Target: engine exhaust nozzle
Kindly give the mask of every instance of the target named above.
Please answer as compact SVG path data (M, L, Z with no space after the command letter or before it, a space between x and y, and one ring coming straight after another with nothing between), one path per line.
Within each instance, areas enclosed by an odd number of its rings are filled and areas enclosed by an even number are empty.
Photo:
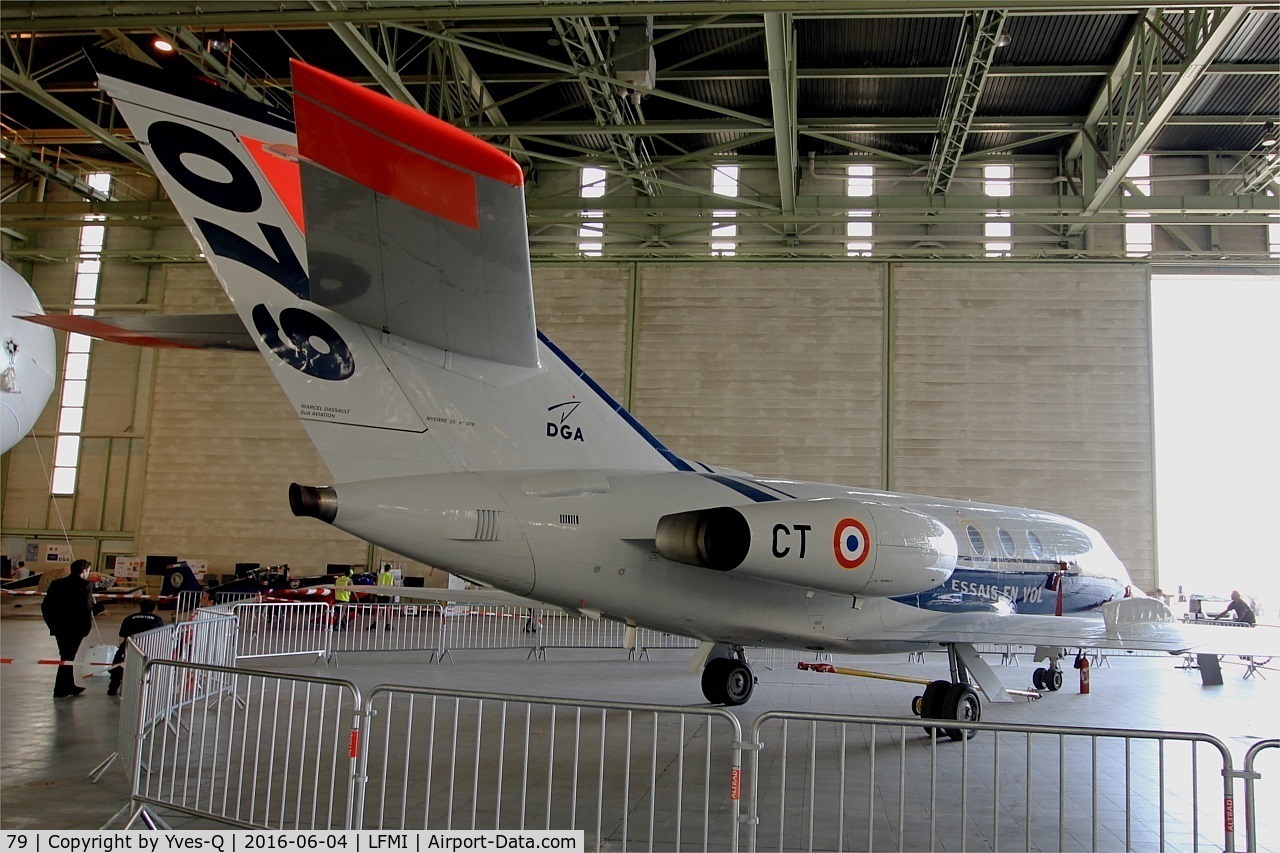
M289 504L294 516L315 518L327 523L332 524L336 518L338 507L336 491L331 487L321 487L305 486L292 482L289 488Z

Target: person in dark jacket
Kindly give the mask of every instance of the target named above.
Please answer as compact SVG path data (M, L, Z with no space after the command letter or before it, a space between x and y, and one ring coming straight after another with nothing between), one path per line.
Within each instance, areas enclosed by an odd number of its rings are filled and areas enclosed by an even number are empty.
M92 584L83 576L90 565L89 560L79 559L71 563L69 576L50 582L41 606L42 616L57 644L60 661L70 661L75 659L81 643L91 630L93 613ZM54 698L73 697L82 693L85 689L75 684L73 669L69 664L58 667L53 694Z
M118 665L124 662L128 638L156 628L164 627L164 620L154 613L156 606L154 602L149 600L141 600L139 604L139 611L126 617L122 622L119 631L120 643L112 662L117 665L110 668L110 680L107 694L113 696L118 695L123 675L123 666Z

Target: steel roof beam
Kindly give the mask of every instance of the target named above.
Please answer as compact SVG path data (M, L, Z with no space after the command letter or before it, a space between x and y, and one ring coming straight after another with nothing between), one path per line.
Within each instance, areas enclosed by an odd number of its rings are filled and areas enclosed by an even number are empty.
M765 127L769 125L767 121L752 115L703 101L648 87L625 83L605 74L586 69L582 69L479 39L467 38L444 33L434 33L418 28L409 28L416 32L426 32L435 38L507 58L513 59L580 78L587 77L612 85L632 89L643 95L651 95L667 100L752 123L755 128Z
M764 13L766 48L778 179L783 215L794 213L796 197L796 171L798 136L796 106L796 63L795 38L791 17L788 13ZM795 225L785 225L787 236L795 237Z
M221 60L208 50L204 40L186 27L156 27L155 33L173 44L181 55L200 70L221 80L238 93L260 104L267 100L263 93L232 67L228 56Z
M0 138L0 151L18 167L47 179L87 199L95 201L109 201L109 195L92 187L77 176L41 158L33 152L14 143L7 139Z
M31 99L63 120L85 132L99 143L105 145L124 158L150 173L151 168L144 155L75 110L67 106L44 90L34 79L11 70L6 66L0 66L0 82Z
M743 122L730 119L705 119L682 121L653 121L643 125L602 127L587 122L545 122L467 126L468 132L485 137L512 135L523 137L552 137L617 134L633 134L655 136L734 133L754 136L762 132L774 133L757 122ZM831 134L921 134L936 130L936 118L922 117L884 117L849 119L819 118L800 121L796 129L799 134L831 140L850 148L847 140L839 140ZM1081 116L1012 117L979 117L973 123L971 132L1002 132L1038 135L1043 138L1016 140L1006 146L1018 146L1069 133L1078 133ZM70 145L100 143L102 138L80 128L36 128L13 133L26 144ZM1267 118L1224 115L1173 116L1166 122L1165 127L1264 126ZM114 134L123 141L131 138L128 128L119 128ZM921 163L921 158L896 155L902 162ZM861 145L856 150L872 153L882 153ZM972 159L973 154L966 154L963 159Z
M329 24L330 28L345 46L370 73L387 94L399 102L421 110L423 105L410 92L394 68L386 61L353 23L345 21L336 21ZM313 5L318 8L322 8L323 0L313 0ZM327 0L330 7L337 6L332 0Z
M609 127L642 125L638 92L633 103L621 93L613 82L612 65L589 18L580 16L553 18L552 22L569 57L589 105L599 125ZM627 135L608 135L607 140L613 157L636 191L652 196L661 193L660 184L654 182L651 154L647 142L635 134ZM587 73L596 68L601 69L601 75Z
M616 195L586 201L570 195L541 194L533 187L528 197L529 217L542 224L558 219L579 224L584 206L604 211L610 222L704 226L715 210L736 209L739 224L759 223L779 225L789 221L805 224L842 226L847 220L848 198L842 195L800 196L794 214L783 214L776 198L725 198L704 190L698 195L656 197ZM1118 196L1087 221L1114 226L1134 222L1129 213L1140 212L1151 214L1142 221L1157 225L1245 225L1255 227L1274 222L1275 200L1268 195L1192 195ZM5 220L27 227L62 227L93 215L123 226L149 227L181 224L171 201L104 201L6 202ZM960 195L953 193L945 196L909 195L879 195L865 198L878 223L917 224L921 223L976 224L984 222L994 200L984 195ZM1058 224L1085 220L1083 201L1077 196L1015 196L1000 199L998 209L1020 224ZM4 142L6 155L13 143Z
M935 140L928 172L928 193L941 195L946 192L963 153L965 143L971 130L981 96L1007 14L1004 10L987 10L967 14L964 21L943 105L938 135Z
M1124 181L1130 168L1149 147L1226 42L1251 10L1246 5L1143 15L1124 52L1126 73L1117 90L1115 74L1110 78L1084 126L1082 136L1098 141L1109 162L1103 163L1107 173L1097 187L1086 186L1086 216L1097 212ZM1185 70L1172 76L1164 71L1163 57L1168 48L1179 52L1178 61ZM1068 236L1080 235L1085 226L1076 223L1066 231Z
M332 21L420 23L426 22L546 20L550 17L616 15L641 8L631 0L590 0L586 2L524 2L470 3L442 2L426 5L417 2L381 3L330 11L313 9L306 0L284 0L266 5L259 2L179 3L122 5L116 2L49 3L45 0L6 0L2 24L5 32L38 30L44 32L73 31L106 27L149 30L156 25L207 27L228 27L326 25ZM741 16L741 24L759 23L759 13L788 12L808 17L911 16L956 16L980 9L1005 9L1014 14L1129 13L1166 6L1169 0L934 0L917 0L907 5L900 0L752 0L752 14ZM724 0L653 0L642 5L644 14L678 17L726 12ZM1248 6L1253 1L1221 0L1219 6Z

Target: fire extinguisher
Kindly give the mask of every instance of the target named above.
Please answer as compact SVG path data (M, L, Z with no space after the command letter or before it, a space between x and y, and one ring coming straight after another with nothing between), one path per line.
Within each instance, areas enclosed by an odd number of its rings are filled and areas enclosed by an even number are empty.
M1074 667L1079 670L1080 690L1081 694L1090 694L1090 663L1087 657L1082 651L1077 656L1074 663Z

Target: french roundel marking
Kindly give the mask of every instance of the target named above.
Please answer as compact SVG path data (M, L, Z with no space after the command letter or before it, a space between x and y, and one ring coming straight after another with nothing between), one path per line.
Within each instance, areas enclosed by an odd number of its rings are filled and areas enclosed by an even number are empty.
M862 565L870 553L869 535L865 526L854 518L843 518L835 527L833 542L835 558L839 565L846 569L855 569Z

